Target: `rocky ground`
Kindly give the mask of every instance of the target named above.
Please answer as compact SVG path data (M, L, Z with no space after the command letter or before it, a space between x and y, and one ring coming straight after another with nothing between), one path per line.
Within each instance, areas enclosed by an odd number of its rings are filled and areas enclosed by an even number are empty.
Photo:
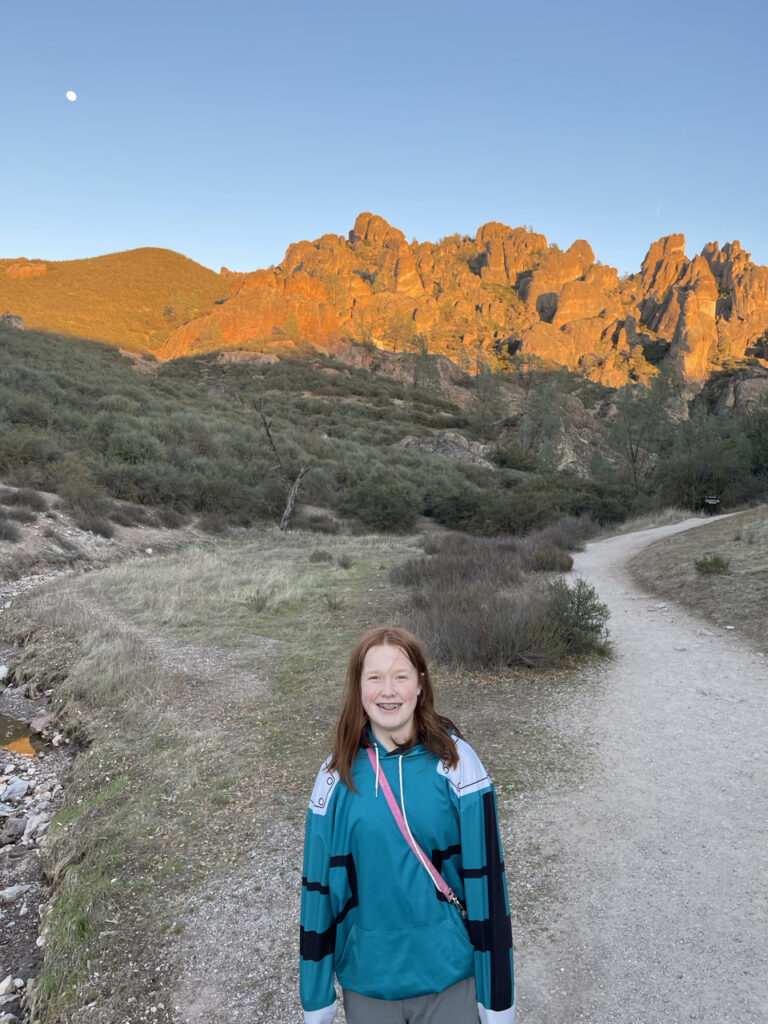
M0 714L29 724L31 733L39 738L43 732L57 743L38 744L36 757L0 746L0 925L0 1019L3 1024L29 1020L29 1002L43 955L40 925L49 897L49 889L43 876L39 843L63 798L62 782L71 758L66 746L58 747L61 737L56 733L43 701L30 701L19 691L8 688L0 696ZM0 647L0 673L14 651L7 647ZM17 749L29 743L15 743Z
M0 642L0 716L27 724L37 751L35 758L29 740L0 746L0 1024L29 1021L29 1002L43 954L40 936L41 919L50 895L42 871L39 842L63 799L63 785L72 754L46 710L45 695L30 701L20 688L4 687L9 665L21 652ZM47 506L34 522L18 524L19 540L0 545L0 614L12 607L14 600L31 590L70 572L86 572L137 553L149 558L157 551L187 543L196 534L193 527L182 531L115 526L115 537L107 538L78 527L53 494L37 493Z

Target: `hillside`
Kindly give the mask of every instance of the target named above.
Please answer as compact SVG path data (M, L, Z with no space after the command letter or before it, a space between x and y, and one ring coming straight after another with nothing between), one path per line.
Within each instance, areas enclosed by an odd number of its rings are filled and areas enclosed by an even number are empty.
M0 480L9 485L54 491L79 513L82 522L101 531L115 498L133 504L138 522L146 506L203 517L203 526L214 531L265 520L278 521L285 506L287 486L305 466L300 498L306 525L336 531L339 517L370 529L412 530L421 516L445 526L490 534L514 530L521 533L568 514L588 513L600 520L622 519L634 499L622 477L612 474L589 480L576 473L557 474L556 467L590 462L608 430L595 418L593 390L602 390L578 377L557 381L558 393L552 393L549 377L527 396L515 383L462 376L451 387L455 400L443 396L433 380L420 381L416 357L379 353L380 369L372 363L358 369L317 353L302 358L233 360L211 354L157 365L155 373L138 373L116 350L97 344L0 326ZM377 355L358 345L358 353L370 359Z
M22 259L0 260L0 312L7 311L22 318L26 327L102 341L135 352L153 351L160 347L174 327L208 311L216 301L228 295L228 288L221 276L175 252L158 248L143 248L87 259L58 262Z
M667 236L652 243L639 272L620 280L616 270L597 261L588 242L578 239L564 252L530 229L491 222L480 227L474 237L453 235L434 243L407 242L403 233L378 216L362 212L347 237L333 234L292 244L278 267L241 274L223 270L219 275L167 250L143 249L64 264L0 260L0 307L25 319L26 326L95 338L134 350L155 352L161 360L231 348L261 352L286 351L305 341L329 354L351 340L394 352L445 353L465 370L508 365L562 366L610 387L651 380L660 370L684 382L690 395L715 371L745 361L768 367L768 267L756 265L737 242L707 244L699 255L688 258L683 234Z

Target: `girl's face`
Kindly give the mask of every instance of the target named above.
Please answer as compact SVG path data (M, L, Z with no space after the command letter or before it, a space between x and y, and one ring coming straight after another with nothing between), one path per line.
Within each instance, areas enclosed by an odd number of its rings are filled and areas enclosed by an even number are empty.
M374 737L388 750L392 750L413 738L414 726L414 713L418 697L422 689L417 670L401 648L388 644L372 646L365 655L361 676L361 697L363 707L369 718Z

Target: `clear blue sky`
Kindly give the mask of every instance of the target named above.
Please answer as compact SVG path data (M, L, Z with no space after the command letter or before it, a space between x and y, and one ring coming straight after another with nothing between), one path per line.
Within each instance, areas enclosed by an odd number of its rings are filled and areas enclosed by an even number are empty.
M259 0L35 0L23 3L0 0L0 115L4 135L0 165L0 256L73 259L147 245L169 247L213 268L249 270L281 261L288 243L330 232L346 235L359 211L371 209L420 242L459 232L471 234L488 219L533 227L564 248L579 236L589 239L597 258L624 271L637 270L651 240L682 230L690 256L708 241L738 239L759 263L768 263L766 200L768 8L762 0L674 0L628 3L617 0L487 0L475 8L466 0L389 0L381 4L326 0L263 3Z

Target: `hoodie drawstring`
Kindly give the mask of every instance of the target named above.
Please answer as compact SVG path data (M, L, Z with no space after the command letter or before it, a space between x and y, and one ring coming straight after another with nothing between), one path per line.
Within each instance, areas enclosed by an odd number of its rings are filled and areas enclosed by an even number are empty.
M419 846L414 839L410 829L405 810L404 799L403 774L403 757L402 753L399 758L400 806L406 828L411 841L412 848L433 883L439 888L435 879L426 862L423 854Z
M379 772L380 768L379 763L379 754L378 745L374 743L375 749L376 760L375 779L376 777L375 786L375 797L378 798L379 782Z

